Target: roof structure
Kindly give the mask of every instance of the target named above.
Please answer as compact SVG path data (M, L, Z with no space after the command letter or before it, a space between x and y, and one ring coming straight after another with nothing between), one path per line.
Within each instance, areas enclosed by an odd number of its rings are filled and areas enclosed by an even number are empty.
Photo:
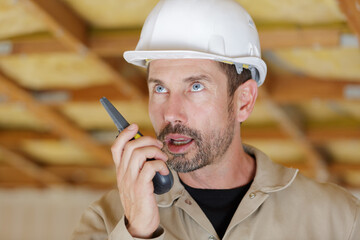
M123 51L134 49L138 40L141 27L147 15L158 1L154 0L0 0L0 188L19 187L82 186L97 188L110 188L116 185L110 147L118 132L98 100L106 95L129 121L137 123L144 134L154 135L147 111L146 71L128 64L122 58ZM323 181L330 181L352 188L360 188L360 5L358 0L277 0L238 0L252 15L259 32L263 56L268 66L268 75L264 85L260 89L259 99L251 116L242 126L242 137L244 141L261 149L275 161L291 167L299 168L305 175Z

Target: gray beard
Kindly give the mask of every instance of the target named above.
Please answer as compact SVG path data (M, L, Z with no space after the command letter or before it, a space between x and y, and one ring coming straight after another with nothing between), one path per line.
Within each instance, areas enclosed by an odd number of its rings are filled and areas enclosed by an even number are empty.
M188 136L192 138L195 144L196 152L193 157L187 155L191 153L179 154L174 154L170 152L165 143L162 151L168 155L168 159L167 163L169 167L178 172L184 173L191 172L212 164L222 157L225 153L229 147L232 142L234 134L234 117L230 115L227 126L223 129L219 131L214 130L210 134L206 135L202 134L198 131L179 124L173 126L169 124L160 132L158 139L164 142L164 137L170 133L174 133L183 134Z

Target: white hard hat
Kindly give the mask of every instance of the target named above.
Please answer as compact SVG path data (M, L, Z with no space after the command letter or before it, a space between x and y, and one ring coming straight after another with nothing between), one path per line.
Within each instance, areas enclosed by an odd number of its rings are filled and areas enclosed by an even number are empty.
M230 0L160 0L147 18L142 29L140 39L135 50L125 52L124 57L126 61L135 65L146 67L148 61L159 59L207 59L234 64L239 74L243 67L249 68L252 74L252 78L257 81L258 87L264 82L267 70L266 64L261 58L261 53L258 35L254 22L250 16L236 1Z

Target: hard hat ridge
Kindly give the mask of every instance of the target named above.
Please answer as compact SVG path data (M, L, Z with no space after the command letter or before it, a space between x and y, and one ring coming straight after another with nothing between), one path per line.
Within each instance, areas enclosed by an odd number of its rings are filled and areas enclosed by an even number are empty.
M266 65L261 58L261 53L258 35L256 28L249 14L234 0L160 0L146 20L142 30L141 37L135 50L125 52L124 57L128 62L136 65L145 67L148 61L156 59L182 59L186 58L195 59L208 59L233 64L239 69L244 66L249 68L258 84L262 84L266 75Z

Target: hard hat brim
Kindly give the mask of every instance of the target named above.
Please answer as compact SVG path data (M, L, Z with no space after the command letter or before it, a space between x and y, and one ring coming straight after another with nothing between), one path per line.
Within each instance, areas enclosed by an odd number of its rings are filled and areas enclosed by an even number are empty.
M140 51L134 50L136 51L128 51L124 52L124 59L129 63L142 67L146 67L148 61L159 59L207 59L222 62L244 64L251 66L256 68L259 74L259 78L253 80L256 80L258 86L262 85L265 79L267 71L267 67L265 63L261 58L257 57L237 57L233 58L212 54L201 52L196 51L180 50L176 50Z

